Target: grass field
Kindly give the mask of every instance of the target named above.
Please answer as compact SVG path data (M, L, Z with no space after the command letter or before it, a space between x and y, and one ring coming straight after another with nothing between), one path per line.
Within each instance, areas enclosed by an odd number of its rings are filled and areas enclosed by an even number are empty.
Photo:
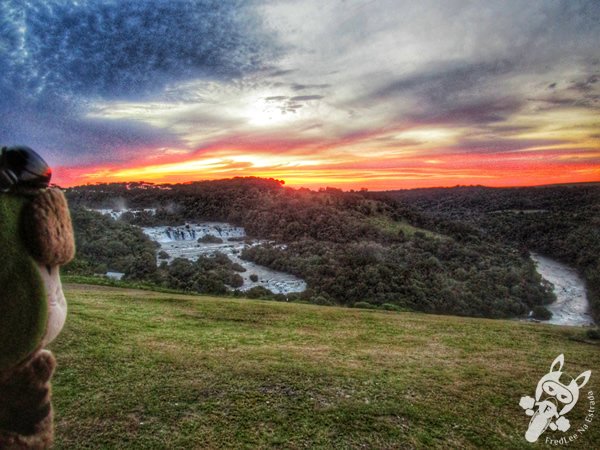
M202 297L84 285L65 285L70 311L65 331L52 346L60 365L54 379L57 449L96 448L378 448L531 448L524 438L529 419L518 405L521 395L533 395L537 382L558 354L565 353L566 371L574 377L587 368L594 370L585 391L600 392L600 345L586 341L583 329L504 321L364 310L259 301ZM600 444L600 417L596 417L572 448L598 448ZM584 396L568 417L573 425L582 425L589 403ZM547 432L544 436L561 437L561 432Z
M380 216L370 218L369 222L375 226L396 236L401 231L408 236L413 236L416 232L420 232L430 238L438 238L443 239L448 237L423 228L416 227L404 221L396 221Z

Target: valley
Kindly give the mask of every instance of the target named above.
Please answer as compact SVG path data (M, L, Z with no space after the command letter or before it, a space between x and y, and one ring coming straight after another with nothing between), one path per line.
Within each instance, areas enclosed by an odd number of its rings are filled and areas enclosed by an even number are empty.
M316 191L285 188L282 181L250 177L172 185L125 183L72 188L67 192L72 208L79 251L78 258L65 272L85 276L110 272L123 272L124 279L162 288L217 295L233 294L258 298L392 310L406 310L475 317L548 319L553 313L556 323L588 326L597 321L599 308L600 184L504 189L468 187L381 192L346 192L331 188ZM582 280L568 282L587 293L590 316L566 312L560 289L542 280L543 268L529 257L532 252L565 263L578 273ZM89 210L102 210L106 217Z

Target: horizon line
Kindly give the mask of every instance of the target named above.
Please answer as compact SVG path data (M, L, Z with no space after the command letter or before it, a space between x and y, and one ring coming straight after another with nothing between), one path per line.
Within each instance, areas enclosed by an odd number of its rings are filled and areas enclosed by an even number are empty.
M345 192L379 192L402 191L443 189L470 188L505 189L533 188L554 187L577 185L578 186L600 184L600 180L594 181L580 181L557 183L548 183L525 185L514 185L494 186L479 184L460 184L440 186L420 187L380 189L375 190L364 187L344 189L333 186L324 186L316 188L312 188L304 186L286 185L286 180L267 177L249 176L241 176L217 179L193 180L175 183L166 182L160 183L142 181L98 182L64 187L57 184L51 185L64 190L70 189L108 185L123 185L134 184L158 186L170 186L189 185L197 183L207 183L243 179L271 180L279 183L284 187L297 190L301 189L305 189L316 192L329 189Z

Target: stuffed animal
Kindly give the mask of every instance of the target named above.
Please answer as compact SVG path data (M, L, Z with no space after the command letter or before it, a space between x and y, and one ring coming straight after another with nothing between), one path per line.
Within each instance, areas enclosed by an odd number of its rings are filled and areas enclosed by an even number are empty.
M44 449L51 445L53 438L53 416L50 398L50 381L56 365L54 355L43 348L54 340L64 325L67 309L59 275L59 267L73 259L75 249L71 221L65 197L59 189L48 187L52 171L39 155L27 147L4 147L0 155L0 449Z

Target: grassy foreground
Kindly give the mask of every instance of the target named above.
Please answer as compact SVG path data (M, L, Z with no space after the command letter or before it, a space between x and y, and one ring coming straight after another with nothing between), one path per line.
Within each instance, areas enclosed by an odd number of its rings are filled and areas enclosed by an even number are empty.
M505 321L362 310L284 303L191 296L97 286L66 285L70 311L65 331L52 346L60 365L54 379L57 448L235 448L530 448L524 437L529 419L518 405L521 395L533 395L537 382L558 354L565 353L566 371L574 377L587 368L594 371L584 392L594 391L598 403L600 391L600 345L586 342L582 329ZM597 448L600 443L600 418L597 414L589 428L570 448ZM568 417L573 425L582 425L589 403L584 394ZM547 435L558 439L560 432L545 433L536 448Z

